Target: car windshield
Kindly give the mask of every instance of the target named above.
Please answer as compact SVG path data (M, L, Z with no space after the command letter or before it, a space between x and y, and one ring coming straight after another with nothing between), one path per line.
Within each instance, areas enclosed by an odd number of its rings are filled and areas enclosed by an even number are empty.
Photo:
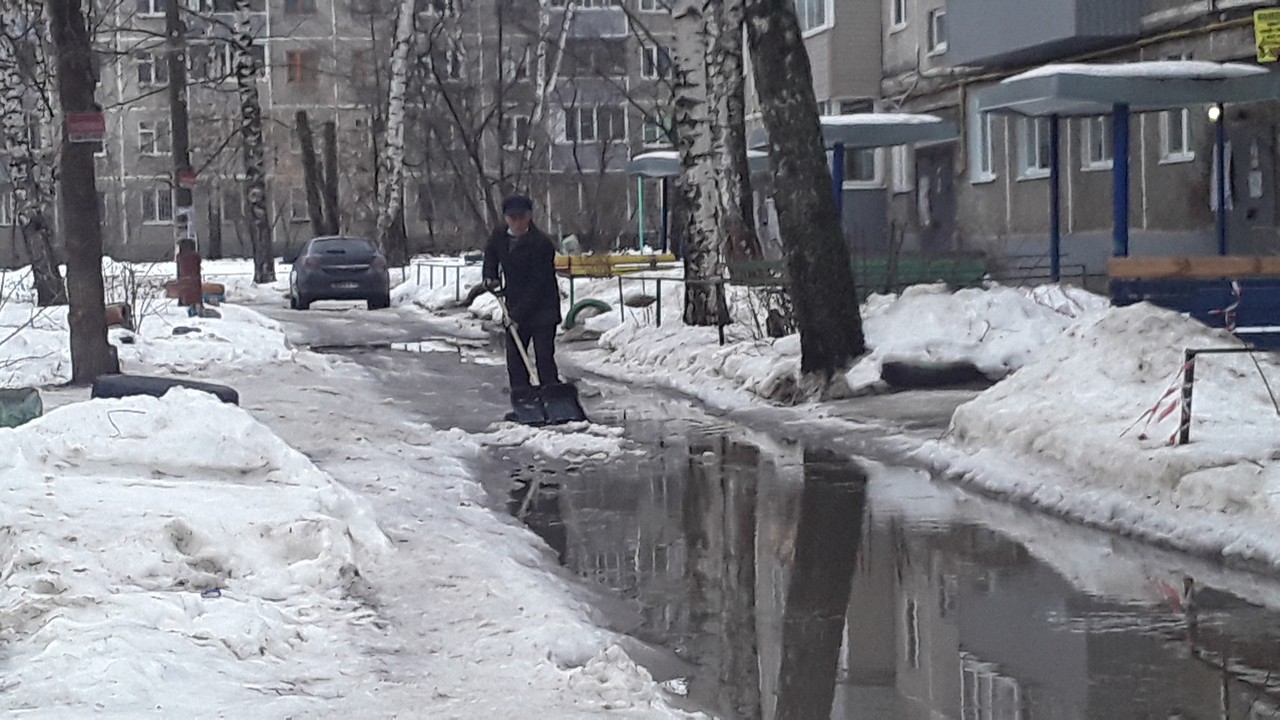
M348 254L371 255L376 252L376 247L370 240L363 238L330 238L314 240L310 247L309 254Z

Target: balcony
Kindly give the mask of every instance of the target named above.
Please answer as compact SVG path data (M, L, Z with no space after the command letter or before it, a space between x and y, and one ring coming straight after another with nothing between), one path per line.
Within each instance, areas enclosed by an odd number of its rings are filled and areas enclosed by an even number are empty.
M949 4L947 17L949 36L948 60L953 64L992 67L1006 67L1047 62L1122 42L1140 35L1144 0L967 0Z

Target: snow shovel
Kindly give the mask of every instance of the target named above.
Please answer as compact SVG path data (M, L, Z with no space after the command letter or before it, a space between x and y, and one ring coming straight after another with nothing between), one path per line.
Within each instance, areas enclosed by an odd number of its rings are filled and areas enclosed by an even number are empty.
M532 386L525 388L511 388L511 400L513 409L512 420L519 423L534 426L588 421L581 405L576 386L568 383L541 383L536 368L520 338L516 323L512 320L503 295L495 293L504 317L503 322L516 346L529 374Z

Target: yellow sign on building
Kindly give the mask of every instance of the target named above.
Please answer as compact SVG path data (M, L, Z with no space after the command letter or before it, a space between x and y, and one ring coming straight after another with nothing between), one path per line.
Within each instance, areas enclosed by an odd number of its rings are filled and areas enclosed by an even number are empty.
M1280 8L1256 10L1254 14L1255 36L1258 62L1263 63L1280 61Z

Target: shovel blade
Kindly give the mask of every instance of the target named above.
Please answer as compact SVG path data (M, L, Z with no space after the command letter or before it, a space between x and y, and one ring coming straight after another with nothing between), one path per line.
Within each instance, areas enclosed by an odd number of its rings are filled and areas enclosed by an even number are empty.
M584 410L581 405L576 385L566 383L544 385L540 389L542 402L548 424L558 424L574 422L583 422L588 420Z
M548 415L544 406L540 388L526 387L524 388L513 388L511 392L512 420L518 423L534 426L544 425L548 423Z

